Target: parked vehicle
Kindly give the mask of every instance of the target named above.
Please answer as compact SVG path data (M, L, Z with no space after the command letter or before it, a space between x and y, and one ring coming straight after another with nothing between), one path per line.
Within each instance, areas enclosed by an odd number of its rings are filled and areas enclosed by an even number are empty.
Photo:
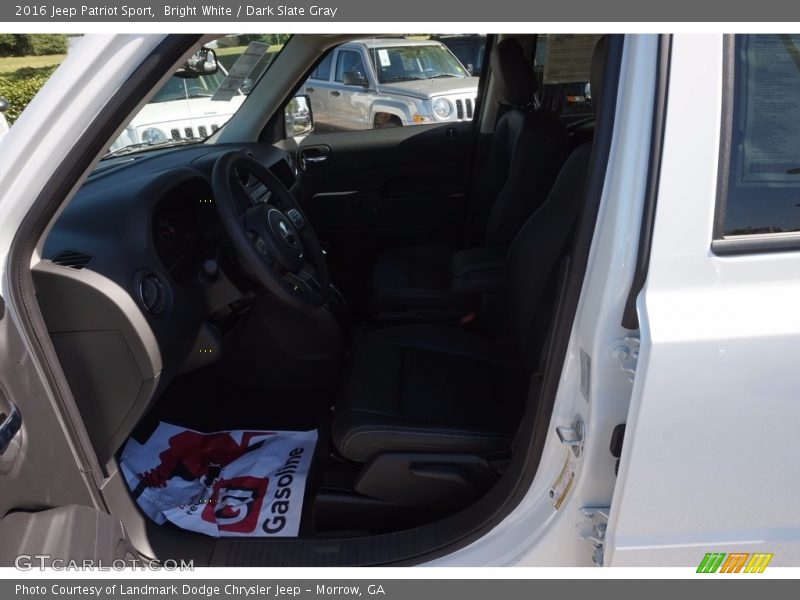
M190 142L205 139L221 128L243 103L255 79L261 75L281 49L281 46L253 42L241 52L248 66L245 74L229 85L228 70L218 63L213 49L204 47L194 55L160 88L127 126L110 148L110 152L118 152L138 147ZM241 56L231 69L242 60Z
M208 72L197 73L190 77L185 68L166 82L131 121L110 148L111 152L140 145L159 145L170 141L193 140L202 140L214 133L225 123L246 98L240 89L235 90L230 101L216 102L214 96L228 73L224 68L216 63L214 51L210 50L211 59L208 63Z
M88 560L172 559L217 566L329 566L415 564L446 566L677 566L716 571L727 553L741 570L800 565L800 438L786 432L797 419L800 243L797 66L799 36L706 34L575 36L549 48L547 60L559 61L559 85L592 86L578 129L575 112L537 109L532 36L498 34L480 88L488 98L470 118L435 108L474 98L473 80L440 43L383 39L353 42L359 35L300 34L290 37L277 58L213 138L133 147L124 155L100 157L155 89L201 45L202 35L89 35L32 102L3 144L0 187L0 565L13 565L19 555ZM331 114L313 98L345 96L335 85L362 87L345 103L361 131L319 132L317 119ZM406 73L423 73L429 51L442 57L433 80L379 83L380 69L397 67L394 49ZM420 126L386 129L374 106L388 97L396 101L402 126L428 117ZM300 86L328 60L329 75Z
M346 43L329 52L315 69L303 87L301 92L310 96L316 124L333 130L358 130L471 120L473 116L478 82L446 47L439 42L396 38L370 38Z

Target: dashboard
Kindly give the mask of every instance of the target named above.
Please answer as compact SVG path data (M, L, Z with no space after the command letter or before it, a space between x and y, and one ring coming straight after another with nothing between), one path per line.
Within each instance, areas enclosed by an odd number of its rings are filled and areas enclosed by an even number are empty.
M42 313L82 413L97 416L87 419L87 428L102 461L122 443L120 439L144 413L157 394L179 373L202 365L197 356L199 347L214 348L214 328L209 327L209 315L253 295L252 285L225 261L227 241L215 206L210 181L216 158L225 151L241 150L265 166L294 194L299 189L292 157L278 148L258 144L238 145L210 145L201 144L125 156L101 162L53 224L45 240L41 260L32 270ZM210 260L220 264L219 274L213 280L206 277ZM268 200L268 194L248 192L251 199ZM201 360L213 360L213 352L206 352ZM256 187L258 182L248 180L246 187Z

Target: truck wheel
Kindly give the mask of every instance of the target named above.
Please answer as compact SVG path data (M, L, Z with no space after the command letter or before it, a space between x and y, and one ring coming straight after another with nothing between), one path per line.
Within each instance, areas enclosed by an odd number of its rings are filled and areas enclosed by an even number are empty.
M395 116L383 113L376 115L374 123L374 128L376 129L401 127L402 125L399 119Z

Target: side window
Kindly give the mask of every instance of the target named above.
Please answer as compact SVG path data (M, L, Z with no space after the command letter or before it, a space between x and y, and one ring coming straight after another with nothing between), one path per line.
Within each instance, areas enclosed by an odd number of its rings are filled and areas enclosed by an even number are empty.
M309 78L325 81L329 81L334 50L330 50L314 70Z
M312 135L402 127L473 120L480 79L471 76L465 67L446 46L430 34L405 36L400 35L352 40L331 50L311 73L297 94L307 95L311 103L308 115L299 120L297 110L287 116L288 122L303 121L309 117L313 120ZM458 37L476 38L471 42L485 44L485 36L466 35Z
M347 73L357 73L366 74L361 55L358 51L346 50L341 50L338 55L336 71L335 81L340 82L344 82L344 75Z
M592 115L593 111L589 81L589 74L594 46L601 35L577 34L538 35L534 61L534 66L539 82L539 90L538 97L540 106L562 115Z
M734 238L741 236L795 232L800 231L800 102L797 91L800 87L800 35L737 35L729 47L728 60L733 62L732 79L726 87L729 119L729 127L722 134L722 160L728 164L727 170L721 166L716 238Z

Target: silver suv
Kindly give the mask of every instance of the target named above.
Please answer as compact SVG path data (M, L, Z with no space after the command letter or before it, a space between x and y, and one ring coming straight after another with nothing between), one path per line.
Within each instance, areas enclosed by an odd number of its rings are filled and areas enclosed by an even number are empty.
M356 130L469 120L473 117L479 79L472 76L445 45L435 41L398 38L371 38L343 44L330 51L315 69L299 93L310 96L316 131Z

